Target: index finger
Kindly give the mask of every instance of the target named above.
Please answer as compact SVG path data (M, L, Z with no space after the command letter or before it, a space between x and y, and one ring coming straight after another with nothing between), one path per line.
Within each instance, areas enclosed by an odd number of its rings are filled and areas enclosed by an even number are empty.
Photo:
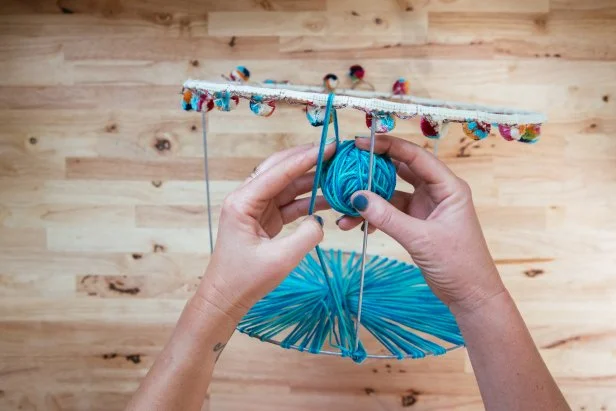
M375 138L374 152L378 154L385 154L407 165L410 170L420 179L429 184L454 183L457 179L454 173L442 162L424 149L413 143L394 137L386 135L380 135ZM361 149L365 150L369 150L370 146L370 139L361 137L356 139L356 146Z
M316 165L319 151L319 146L312 146L296 152L273 165L255 178L247 185L240 189L247 196L246 200L268 200L273 198L280 193L297 178L303 175ZM330 144L325 146L324 159L328 158L335 152L335 144Z

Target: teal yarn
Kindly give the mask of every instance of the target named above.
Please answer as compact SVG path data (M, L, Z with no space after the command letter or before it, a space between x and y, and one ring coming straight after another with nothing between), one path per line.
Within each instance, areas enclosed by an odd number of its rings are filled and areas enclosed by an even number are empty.
M348 140L340 144L334 157L327 162L324 166L320 182L323 195L332 208L339 212L349 216L357 216L361 215L351 206L351 197L356 191L368 189L368 181L370 152L358 149L353 140ZM374 159L372 179L372 191L389 201L395 191L396 181L396 169L390 158L386 156L375 154Z
M367 258L364 274L360 328L372 335L372 339L363 332L356 334L360 297L362 254L322 249L317 245L313 253L307 255L281 284L252 307L236 328L241 332L282 347L317 354L339 355L360 363L369 357L383 357L383 353L389 352L388 358L421 358L427 355L440 355L465 344L452 313L431 291L418 268L410 264L376 256ZM308 214L313 215L319 184L324 194L331 191L330 203L346 198L347 203L354 191L366 188L368 184L369 152L357 150L352 140L339 144L338 123L333 93L328 96L324 118L331 118L338 151L326 165L324 161L325 143L328 137L329 121L323 124L317 164ZM388 157L374 155L372 189L389 200L395 187L395 168ZM356 213L349 204L340 202L348 208L343 212ZM380 354L369 354L367 348Z
M325 350L336 350L343 357L349 357L359 364L367 358L366 346L373 347L375 342L380 343L394 358L422 358L428 355L441 355L452 349L465 345L454 317L446 306L431 291L418 268L410 264L378 256L368 257L366 264L361 325L373 336L359 343L356 351L354 322L357 315L361 253L345 253L339 250L321 250L321 259L309 254L276 289L261 300L247 313L238 326L239 331L265 341L280 341L281 347L318 354Z

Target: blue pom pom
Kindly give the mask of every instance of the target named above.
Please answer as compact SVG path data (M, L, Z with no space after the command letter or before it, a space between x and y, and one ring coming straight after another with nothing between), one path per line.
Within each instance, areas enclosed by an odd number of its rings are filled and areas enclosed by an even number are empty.
M369 152L356 148L354 140L347 140L340 145L334 157L324 166L321 181L321 186L324 197L335 210L349 216L360 216L351 204L351 197L356 191L367 189L369 168ZM394 164L389 157L375 154L372 185L372 191L379 195L387 200L391 199L395 189L396 181L396 172Z

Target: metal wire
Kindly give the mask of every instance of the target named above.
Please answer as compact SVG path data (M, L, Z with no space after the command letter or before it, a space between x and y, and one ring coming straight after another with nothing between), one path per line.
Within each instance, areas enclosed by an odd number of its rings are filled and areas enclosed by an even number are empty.
M210 254L213 254L214 245L212 225L211 205L210 196L211 198L210 191L209 171L208 158L207 139L206 122L206 113L202 111L202 133L203 141L204 163L204 167L206 190L207 213L208 217L209 240L210 248Z
M365 267L369 226L368 221L364 220L363 227L363 238L361 258L361 264L360 285L358 301L358 305L355 334L355 344L354 351L357 351L359 344L359 330L361 323L363 297L363 293L365 274ZM371 124L370 147L368 176L367 187L367 191L371 191L372 187L374 156L375 135L376 129L376 116L373 116Z
M296 345L290 345L287 347L282 347L285 348L294 349L301 352L307 352L315 354L319 354L342 357L343 356L342 352L338 351L320 350L315 353L300 347ZM380 359L399 359L398 356L391 355L387 355L367 354L367 358ZM275 345L282 346L281 342L272 339L266 338L262 338L257 335L248 335L251 337L256 338L262 341L270 343ZM462 347L462 345L457 345L444 349L448 352L458 348ZM410 355L406 355L401 358L407 359L412 358L417 358ZM430 356L431 354L425 355Z
M392 96L387 94L358 90L339 90L333 102L334 108L351 107L364 111L380 111L407 116L429 116L436 120L463 122L473 119L490 124L494 123L511 125L518 124L543 124L546 120L546 116L540 113L500 107L494 107L421 98L410 96ZM284 84L248 85L233 83L221 83L191 80L187 80L184 84L185 88L202 92L228 92L247 99L256 94L268 99L281 100L302 104L310 103L317 105L325 106L328 98L322 87L316 87ZM391 100L381 100L386 98Z

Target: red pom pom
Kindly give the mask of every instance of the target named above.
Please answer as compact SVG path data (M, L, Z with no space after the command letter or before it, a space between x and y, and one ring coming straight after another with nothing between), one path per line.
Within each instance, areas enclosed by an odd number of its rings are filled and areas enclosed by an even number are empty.
M354 65L350 67L350 71L349 75L354 81L358 81L363 79L365 75L365 71L361 65Z
M440 128L438 124L427 117L421 117L420 126L422 132L426 137L431 138L439 138Z
M394 83L392 87L392 91L394 95L404 95L409 94L409 82L402 78L401 78Z

